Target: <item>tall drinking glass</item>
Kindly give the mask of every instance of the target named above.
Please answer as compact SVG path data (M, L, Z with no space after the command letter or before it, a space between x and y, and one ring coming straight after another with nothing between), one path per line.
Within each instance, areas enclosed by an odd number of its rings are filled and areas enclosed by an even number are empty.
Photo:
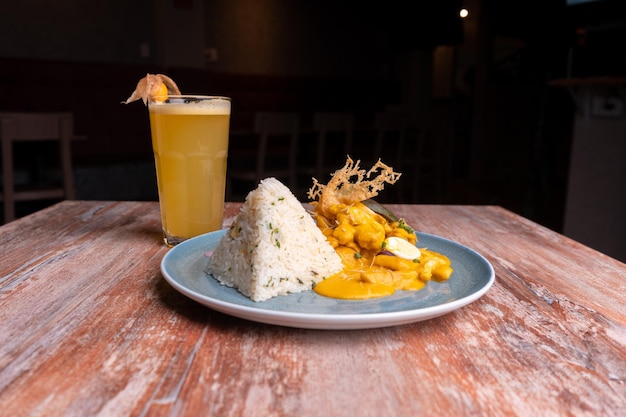
M231 104L230 98L214 96L169 96L167 100L149 100L148 104L153 148L154 153L164 242L169 246L173 246L186 239L221 228L223 219L228 145Z

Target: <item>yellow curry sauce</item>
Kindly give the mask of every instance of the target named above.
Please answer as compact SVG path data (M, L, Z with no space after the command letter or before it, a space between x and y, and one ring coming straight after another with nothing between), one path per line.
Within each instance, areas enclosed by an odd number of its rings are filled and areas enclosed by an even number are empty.
M342 259L344 266L343 270L319 283L314 287L314 291L323 296L344 299L363 299L388 296L399 290L418 290L423 288L428 281L433 280L441 282L447 280L452 273L450 261L446 256L421 248L418 258L408 260L385 251L389 237L397 237L415 245L417 238L413 229L402 220L390 222L360 202L353 204L335 204L327 207L323 214L317 209L315 215L317 224Z

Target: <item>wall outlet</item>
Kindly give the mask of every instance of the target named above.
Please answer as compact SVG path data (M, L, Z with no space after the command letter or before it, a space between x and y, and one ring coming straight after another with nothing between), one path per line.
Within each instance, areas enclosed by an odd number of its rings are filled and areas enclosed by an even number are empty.
M591 104L591 112L592 116L607 117L621 117L624 113L624 103L621 98L612 96L606 97L593 97Z
M203 52L204 59L206 63L214 63L218 61L218 52L217 48L213 47L208 47L210 48L205 48Z
M140 57L145 59L150 57L150 44L147 42L142 42L139 46L139 51Z

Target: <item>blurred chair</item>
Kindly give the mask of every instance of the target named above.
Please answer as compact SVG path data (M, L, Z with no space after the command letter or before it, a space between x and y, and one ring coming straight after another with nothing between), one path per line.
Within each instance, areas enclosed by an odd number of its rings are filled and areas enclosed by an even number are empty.
M352 145L354 126L354 116L352 113L330 112L315 112L313 121L314 147L313 151L315 156L313 160L306 158L313 163L303 164L299 170L300 173L313 175L313 176L324 183L330 176L335 171L343 166L347 157L350 153L352 149Z
M405 151L407 131L407 121L408 117L405 113L398 111L384 111L376 114L374 120L374 127L376 132L376 136L373 156L374 160L380 159L388 165L401 165L406 159Z
M255 115L253 134L249 140L239 142L231 138L227 175L227 198L233 202L236 194L233 188L233 181L242 181L254 183L244 190L245 194L253 189L260 180L269 177L274 177L280 180L293 191L296 187L296 160L298 140L300 133L300 119L298 114L286 112L260 112Z
M439 147L429 128L425 125L414 122L406 111L394 109L389 109L375 115L374 125L376 132L374 151L374 157L393 167L395 171L403 174L398 184L389 188L389 192L396 195L399 203L404 201L419 202L425 184L430 187L430 194L438 198L441 196L443 185L443 178L441 174L441 157Z
M0 117L0 137L2 144L2 174L3 192L0 197L4 202L4 222L15 220L15 202L24 201L54 199L71 199L75 198L70 142L74 136L74 122L72 113L15 113L1 112ZM55 187L48 184L27 184L19 188L15 187L14 166L14 143L26 141L57 141L59 146L59 165L61 173L61 186Z

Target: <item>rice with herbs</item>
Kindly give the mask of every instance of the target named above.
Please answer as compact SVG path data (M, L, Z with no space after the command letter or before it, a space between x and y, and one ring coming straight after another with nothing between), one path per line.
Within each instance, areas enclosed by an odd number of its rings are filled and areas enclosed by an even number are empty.
M268 178L261 181L258 187L248 194L240 212L230 228L222 238L209 260L208 271L224 285L235 288L243 294L255 301L263 301L279 295L309 290L317 283L329 276L343 270L343 265L340 258L315 223L311 216L288 188L275 178Z

